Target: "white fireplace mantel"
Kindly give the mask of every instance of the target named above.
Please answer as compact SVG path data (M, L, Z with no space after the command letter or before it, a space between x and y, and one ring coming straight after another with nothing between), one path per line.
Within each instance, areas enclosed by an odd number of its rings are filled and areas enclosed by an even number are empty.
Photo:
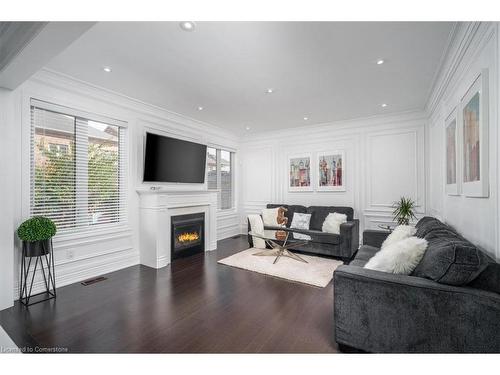
M170 191L138 190L140 197L140 258L141 264L155 268L161 268L171 263L171 216L195 213L205 213L205 251L216 250L216 237L217 193L209 191Z

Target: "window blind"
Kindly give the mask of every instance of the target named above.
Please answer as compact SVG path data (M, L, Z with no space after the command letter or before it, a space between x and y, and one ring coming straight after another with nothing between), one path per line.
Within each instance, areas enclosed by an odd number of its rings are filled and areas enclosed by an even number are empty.
M31 153L30 212L31 216L45 216L50 218L56 223L59 233L82 231L122 224L127 218L126 195L127 191L126 170L126 123L61 106L36 100L31 100Z
M226 150L207 147L207 188L213 190L218 190L218 208L223 210L226 209L231 209L234 205L234 196L233 192L234 188L233 179L233 165L234 153Z

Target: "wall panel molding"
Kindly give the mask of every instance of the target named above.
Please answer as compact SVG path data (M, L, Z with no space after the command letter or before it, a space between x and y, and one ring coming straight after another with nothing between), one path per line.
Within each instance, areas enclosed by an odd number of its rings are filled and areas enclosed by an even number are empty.
M499 26L497 22L475 22L473 23L459 23L453 40L449 56L444 62L426 107L429 119L426 129L426 151L429 156L427 171L428 213L441 219L455 228L462 235L500 260L500 220L498 172L499 159L498 146L500 139L498 116L499 100L498 102L500 45L498 34ZM445 156L445 120L452 108L459 105L461 99L477 76L484 69L488 69L489 81L489 166L490 196L486 198L472 198L461 195L452 196L445 193L445 184L446 163Z
M378 202L368 197L368 187L374 180L371 174L371 147L374 139L381 139L389 149L397 134L408 135L412 153L404 153L404 158L412 159L408 174L418 185L412 192L418 199L421 205L421 211L425 210L424 136L427 117L423 112L410 114L406 113L367 119L360 119L308 128L290 129L286 131L269 132L264 135L255 135L245 138L240 147L244 166L253 151L260 150L267 152L270 158L269 162L272 172L267 165L263 173L258 169L247 171L249 178L265 185L259 188L267 193L260 196L250 196L243 190L240 206L240 232L245 234L247 229L246 218L248 214L260 213L267 203L301 204L308 205L346 205L354 208L356 217L360 219L361 230L365 227L376 227L376 223L392 223L392 202ZM326 192L322 191L304 192L288 192L287 164L289 154L309 153L313 155L313 168L315 168L315 156L318 151L345 149L348 169L346 170L347 192ZM252 185L246 184L243 180L242 189L252 189ZM265 179L270 174L276 176L276 180ZM266 148L260 148L261 142L265 142ZM390 176L389 181L394 180L395 176ZM272 153L267 150L272 147Z
M151 127L178 135L186 135L200 139L204 143L221 146L233 151L238 151L239 140L235 135L213 125L201 122L128 97L49 70L41 70L21 86L8 94L11 100L13 139L14 149L11 156L18 167L12 180L13 212L8 219L14 228L29 215L30 143L30 97L128 122L128 132L127 143L129 159L127 174L128 180L128 220L123 227L78 234L57 236L54 240L54 248L56 264L56 283L58 287L110 272L139 263L139 202L136 189L142 156L142 139L145 127ZM240 232L238 207L231 213L222 213L217 215L217 223L220 227L216 239L222 239ZM14 271L14 279L18 279L19 265L19 241L12 241L10 250L15 256L9 267ZM17 286L12 284L10 291L15 290L14 298L17 298ZM38 281L34 288L39 288L41 284ZM240 199L236 190L236 202Z
M387 179L382 179L382 181L375 181L376 177L372 173L377 167L374 163L382 162L372 154L374 141L386 138L386 141L383 147L394 147L401 142L391 142L391 138L399 136L410 135L412 138L409 144L413 146L413 155L409 155L409 159L414 158L411 168L405 176L404 171L398 175L401 180L412 176L415 183L412 186L411 197L419 203L418 207L425 210L425 197L423 193L425 185L423 183L423 176L419 176L423 168L422 163L424 157L423 142L419 139L423 137L423 127L419 128L414 128L387 130L380 132L371 132L366 135L366 148L367 152L365 161L367 182L366 185L367 199L365 207L374 209L391 208L394 201L399 198L395 194L390 201L382 202L377 202L373 195L373 186L375 184L389 190L391 185ZM402 191L398 193L399 197L403 195L408 196L408 191ZM396 153L389 159L396 159L403 156ZM390 170L392 160L388 160L385 166Z

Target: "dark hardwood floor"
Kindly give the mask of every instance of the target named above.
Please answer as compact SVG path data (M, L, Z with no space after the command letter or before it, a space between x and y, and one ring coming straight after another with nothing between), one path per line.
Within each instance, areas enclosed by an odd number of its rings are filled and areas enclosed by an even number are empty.
M71 352L96 352L233 353L337 352L338 348L332 341L333 299L332 282L326 288L316 288L218 264L217 260L247 248L246 236L219 241L217 251L176 260L171 265L159 270L138 265L104 275L107 280L86 287L78 283L57 289L57 300L34 305L27 309L16 302L15 306L0 312L0 324L19 347L66 348Z

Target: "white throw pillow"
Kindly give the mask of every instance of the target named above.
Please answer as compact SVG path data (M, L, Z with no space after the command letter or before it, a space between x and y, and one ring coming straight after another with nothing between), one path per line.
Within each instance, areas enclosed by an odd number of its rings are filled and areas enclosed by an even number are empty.
M406 225L399 225L393 230L382 244L381 248L385 248L387 246L400 241L404 239L408 238L412 236L416 233L416 228L412 226Z
M250 228L252 232L257 234L264 235L264 225L261 216L256 214L251 214L247 216L250 224ZM254 236L252 236L253 244L255 248L260 248L264 249L266 248L266 244L264 239Z
M322 225L322 231L324 232L336 234L340 234L340 225L343 223L347 222L347 215L334 212L335 213L329 213Z
M416 267L422 258L427 248L427 240L416 237L410 237L389 245L382 249L373 256L363 268L396 274L409 275Z
M298 213L294 213L290 227L291 228L308 230L310 225L311 214ZM293 233L293 237L296 239L301 239L308 240L312 238L310 236L298 233Z
M277 218L278 216L278 212L279 208L267 208L262 210L262 216L263 222L265 226L274 226L274 227L278 226Z

